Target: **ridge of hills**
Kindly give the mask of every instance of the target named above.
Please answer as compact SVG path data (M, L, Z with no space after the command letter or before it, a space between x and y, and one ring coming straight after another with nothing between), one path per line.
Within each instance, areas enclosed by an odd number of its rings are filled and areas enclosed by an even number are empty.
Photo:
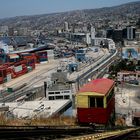
M70 22L68 23L73 24L79 22L84 22L89 23L93 22L97 20L106 20L111 21L124 20L128 18L136 17L136 18L140 17L140 1L135 1L137 2L132 2L124 4L117 6L100 8L96 9L91 9L77 10L65 12L58 13L44 14L39 15L23 16L19 16L10 18L0 19L0 26L2 25L6 25L10 27L28 27L32 29L42 29L42 25L45 30L48 26L50 30L51 29L55 27L61 27L65 21Z

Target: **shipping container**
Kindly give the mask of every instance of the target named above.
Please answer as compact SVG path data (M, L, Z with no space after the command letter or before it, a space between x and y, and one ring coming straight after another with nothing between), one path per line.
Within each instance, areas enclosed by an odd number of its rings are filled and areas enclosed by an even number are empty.
M43 50L45 51L39 51L35 53L37 57L37 62L39 63L43 62L47 62L48 60L48 58L47 51Z

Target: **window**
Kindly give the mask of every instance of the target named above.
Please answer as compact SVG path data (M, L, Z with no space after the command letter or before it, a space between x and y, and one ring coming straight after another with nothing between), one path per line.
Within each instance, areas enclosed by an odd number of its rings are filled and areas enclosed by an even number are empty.
M89 107L95 107L95 97L89 97Z
M114 95L114 89L112 89L108 95L107 98L107 104L110 100Z
M49 99L50 100L54 100L54 96L50 96Z
M56 96L55 98L59 100L59 99L63 99L63 96Z
M50 92L47 94L54 94L54 92Z
M55 94L60 94L60 92L55 92Z
M62 93L70 93L70 91L65 91Z
M103 108L103 98L101 97L97 97L96 99L96 103L97 107L99 107Z
M64 96L64 99L70 99L70 97L71 96L68 95Z
M0 73L0 77L3 77L3 75L1 71Z
M90 108L94 107L98 108L102 107L101 108L105 107L103 105L103 97L94 97L90 96L89 99L89 106Z
M11 59L8 61L13 62L17 61L15 60L17 59Z

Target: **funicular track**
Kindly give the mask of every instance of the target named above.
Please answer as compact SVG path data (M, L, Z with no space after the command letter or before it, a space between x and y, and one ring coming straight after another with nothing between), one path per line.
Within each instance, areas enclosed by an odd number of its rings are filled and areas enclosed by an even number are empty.
M93 129L89 127L85 127L71 126L0 126L0 139L5 140L27 140L34 139L32 140L40 139L44 138L45 140L62 139L66 138L67 137L75 136L80 135L91 134L93 131Z
M123 139L129 136L134 136L133 133L140 130L140 128L119 128L107 129L103 128L97 129L93 129L92 127L88 127L70 126L0 126L0 139L5 140L43 140L60 140L58 139L65 140L93 140L97 139L104 140L121 140L123 137Z
M117 135L110 136L106 138L101 139L104 140L139 140L140 138L140 127L138 128L134 128L129 130L129 129L118 133Z
M140 138L140 127L138 128L129 128L119 129L113 130L113 128L111 132L111 130L106 130L103 132L91 134L87 135L74 137L70 138L66 138L65 140L139 140Z

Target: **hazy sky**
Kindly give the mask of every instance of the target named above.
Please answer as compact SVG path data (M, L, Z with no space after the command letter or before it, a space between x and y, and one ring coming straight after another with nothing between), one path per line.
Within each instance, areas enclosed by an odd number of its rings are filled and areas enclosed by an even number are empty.
M17 16L24 15L42 14L47 13L60 12L72 10L79 9L97 8L103 7L107 7L117 5L124 3L135 1L139 1L137 0L0 0L0 18Z

